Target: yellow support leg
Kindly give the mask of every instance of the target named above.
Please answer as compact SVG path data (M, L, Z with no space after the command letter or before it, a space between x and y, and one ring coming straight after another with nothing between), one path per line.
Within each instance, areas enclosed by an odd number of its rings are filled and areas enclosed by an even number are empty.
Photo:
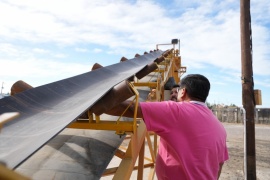
M30 180L30 178L24 176L10 169L9 169L3 165L1 163L0 165L0 179L3 180Z
M138 167L137 180L142 180L143 178L144 166L144 162L145 146L145 142L144 140L140 150L139 157Z
M132 135L131 140L129 144L128 148L126 152L126 156L124 158L121 162L117 170L113 179L116 180L120 179L127 180L129 179L131 175L141 148L144 143L145 139L146 131L147 133L145 123L142 121L141 121L138 127L136 132Z

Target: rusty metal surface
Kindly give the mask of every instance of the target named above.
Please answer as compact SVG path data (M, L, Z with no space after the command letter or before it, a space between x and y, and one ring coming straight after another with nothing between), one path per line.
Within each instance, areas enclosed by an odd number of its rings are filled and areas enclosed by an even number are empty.
M105 95L96 103L91 107L91 111L97 115L100 115L106 112L115 106L134 95L134 93L129 86L127 81L123 81L115 86Z
M127 61L100 68L93 71L69 78L27 90L12 96L0 99L0 114L7 112L19 112L21 116L16 119L5 124L0 135L0 161L4 161L9 168L15 168L52 138L60 132L69 124L80 116L83 112L89 108L109 91L113 87L117 84L131 77L157 58L161 56L163 52L161 51L154 51L154 52L131 59Z
M21 92L25 90L32 89L33 87L25 82L21 80L18 81L12 85L11 90L11 95L13 95Z

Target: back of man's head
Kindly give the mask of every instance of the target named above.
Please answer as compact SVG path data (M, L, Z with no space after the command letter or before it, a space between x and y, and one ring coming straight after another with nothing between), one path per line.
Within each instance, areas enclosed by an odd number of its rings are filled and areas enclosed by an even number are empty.
M208 79L204 76L199 74L192 74L185 76L180 82L180 89L183 88L185 88L189 97L193 100L197 100L200 101L205 102L207 97L209 93L210 87L210 83Z

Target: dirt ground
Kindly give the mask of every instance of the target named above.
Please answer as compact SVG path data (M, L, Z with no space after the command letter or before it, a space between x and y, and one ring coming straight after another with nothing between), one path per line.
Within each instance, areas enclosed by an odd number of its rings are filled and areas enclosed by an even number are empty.
M230 159L224 164L222 172L220 179L223 180L240 180L244 179L244 171L243 173L244 165L244 138L243 134L244 127L242 124L238 124L224 123L224 127L226 128L228 137L227 142L227 147L228 145ZM256 149L256 173L257 179L262 180L269 180L270 178L270 125L259 125L255 124L255 135L256 141L255 139Z

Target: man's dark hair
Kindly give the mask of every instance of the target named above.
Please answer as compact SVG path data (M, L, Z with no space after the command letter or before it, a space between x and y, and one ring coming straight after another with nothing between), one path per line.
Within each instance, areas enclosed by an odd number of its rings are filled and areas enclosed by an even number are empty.
M175 88L179 88L181 86L178 84L174 84L172 88L172 89Z
M185 76L180 82L180 89L183 88L185 88L189 97L194 100L205 102L207 97L209 93L210 87L210 83L208 79L204 76L199 74L192 74Z

